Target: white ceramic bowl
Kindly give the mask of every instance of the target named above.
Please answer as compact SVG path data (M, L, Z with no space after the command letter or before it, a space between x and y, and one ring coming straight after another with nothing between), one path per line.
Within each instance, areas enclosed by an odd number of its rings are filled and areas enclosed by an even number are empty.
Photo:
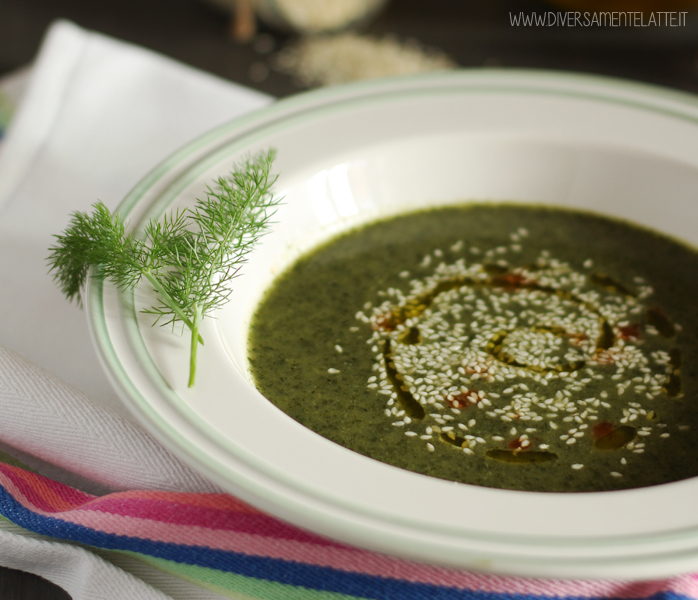
M470 71L374 82L323 90L285 100L215 130L173 155L144 179L124 201L119 210L136 227L145 219L191 203L211 180L248 152L276 147L277 192L286 196L274 229L253 254L236 286L230 303L204 325L196 387L187 390L188 339L156 327L138 310L148 299L147 289L120 296L111 285L90 281L89 318L97 348L116 389L143 425L176 453L235 495L294 524L367 548L439 564L531 576L653 578L698 569L698 479L630 491L570 494L515 492L452 483L393 468L340 447L301 426L265 400L250 382L246 359L247 327L257 301L276 273L317 242L359 222L420 206L475 200L509 200L577 207L629 219L698 245L698 104L693 97L640 85L589 77L521 71Z

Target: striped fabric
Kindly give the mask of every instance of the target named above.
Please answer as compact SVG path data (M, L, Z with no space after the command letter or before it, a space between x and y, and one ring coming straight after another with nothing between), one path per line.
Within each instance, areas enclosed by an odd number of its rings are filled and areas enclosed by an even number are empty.
M557 598L698 598L698 576L691 575L653 582L566 581L514 578L480 574L419 564L347 546L292 527L249 506L229 495L142 491L113 493L100 497L87 494L16 466L0 463L0 514L23 528L45 535L101 548L131 553L157 567L220 593L236 592L263 599L335 600L356 598L414 600L479 600Z

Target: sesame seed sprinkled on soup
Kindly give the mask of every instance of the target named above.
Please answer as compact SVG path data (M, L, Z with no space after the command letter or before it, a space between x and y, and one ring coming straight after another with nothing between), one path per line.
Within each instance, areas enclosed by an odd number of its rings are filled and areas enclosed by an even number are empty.
M698 456L692 440L698 428L698 310L698 253L684 245L649 230L593 214L555 208L510 204L470 204L402 215L352 230L307 254L276 279L257 309L250 332L250 364L255 383L264 396L294 419L328 439L371 458L421 474L471 484L505 489L564 492L627 489L679 480L698 475Z

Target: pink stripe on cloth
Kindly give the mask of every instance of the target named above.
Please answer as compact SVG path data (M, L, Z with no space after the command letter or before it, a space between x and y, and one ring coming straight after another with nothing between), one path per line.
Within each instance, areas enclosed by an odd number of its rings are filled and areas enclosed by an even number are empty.
M234 531L259 534L269 537L298 540L325 546L341 546L338 543L286 524L261 512L241 512L194 506L183 506L178 503L176 495L172 494L157 500L134 498L127 499L106 497L95 500L81 507L81 511L93 511L118 515L127 515L144 519L157 523L195 526L226 531Z
M434 566L409 561L356 548L329 548L292 540L284 540L251 534L207 529L194 526L165 524L123 515L104 514L76 510L60 516L70 522L106 532L162 542L205 547L256 556L273 558L368 575L397 579L416 583L431 584L481 592L498 593L515 593L528 595L622 598L644 598L657 592L670 590L692 597L698 597L698 578L691 576L664 581L644 582L563 580L546 580L496 576Z
M9 494L21 505L28 510L39 515L53 517L63 514L64 511L45 510L43 507L37 506L31 498L27 497L22 488L17 486L13 480L4 473L0 473L0 486L6 489ZM36 496L34 490L30 489L30 496ZM40 501L39 504L47 504ZM24 485L25 489L28 486Z
M20 468L0 463L0 476L8 479L21 493L25 500L41 510L50 512L68 510L79 506L85 502L92 500L94 496L89 495Z
M684 595L689 597L698 598L698 574L688 574L683 576L672 578L669 583L668 589L670 589L675 593Z
M646 598L658 592L669 591L683 594L689 597L698 598L698 582L692 575L679 577L666 580L639 582L637 581L532 579L463 571L458 571L460 582L450 584L448 576L440 580L441 585L450 585L475 592L536 595L554 597L605 598L623 599ZM432 572L440 567L423 566Z
M76 524L96 529L103 532L130 536L154 541L204 547L256 556L272 558L337 569L342 571L397 579L418 583L431 584L486 592L549 595L552 586L559 594L583 597L618 597L618 591L631 584L616 582L612 583L579 581L571 582L498 577L416 563L356 548L328 548L291 540L280 540L259 535L207 529L193 526L165 524L123 515L93 513L89 511L76 510L59 517ZM664 584L660 583L652 588L665 589Z
M267 535L206 528L196 526L157 522L137 517L80 510L76 510L59 515L59 519L108 533L123 535L160 542L179 544L195 547L203 547L260 556L271 556L282 559L316 563L325 553L334 549L300 540L289 540ZM304 558L300 557L299 552L305 549L313 549Z
M273 558L366 575L487 593L534 595L546 597L611 598L646 598L660 592L671 592L698 599L698 575L687 575L666 580L645 582L563 580L551 580L505 577L426 565L343 545L291 526L266 515L231 496L220 494L192 494L150 491L119 492L102 497L92 496L18 468L0 464L0 484L21 504L35 513L106 533L173 544L204 547L256 556Z
M261 514L265 514L235 497L228 494L206 493L167 492L147 490L137 490L111 493L107 497L115 499L119 498L126 500L132 499L163 500L176 501L178 504L246 513Z

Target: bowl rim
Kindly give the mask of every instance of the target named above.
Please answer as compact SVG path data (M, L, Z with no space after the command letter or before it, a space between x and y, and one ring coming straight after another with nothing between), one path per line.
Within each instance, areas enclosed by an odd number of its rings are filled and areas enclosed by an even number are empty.
M698 101L688 94L636 83L592 76L563 74L553 72L497 69L406 77L376 82L366 82L305 93L276 103L268 107L229 122L198 138L169 157L144 177L118 206L117 213L127 218L144 195L175 172L185 173L199 161L203 152L213 161L217 151L237 145L244 147L259 133L295 117L316 114L319 109L372 99L381 94L403 94L406 90L429 93L436 84L447 90L476 85L489 90L518 88L524 91L562 95L579 95L578 90L584 90L584 98L648 109L698 123ZM88 319L92 336L102 363L118 393L139 421L164 444L218 482L229 485L229 473L222 471L209 455L192 446L156 412L134 384L122 366L104 318L104 286L94 277L89 277L87 293ZM595 546L600 543L622 546L634 540L644 542L679 540L698 543L697 529L665 532L657 536L634 536L621 540L614 538L590 538L586 540L523 536L505 536L507 544L540 545L549 548ZM280 516L288 518L288 510L279 511L272 501L259 501L266 491L246 480L236 482L235 491L241 493L243 497ZM317 523L306 513L300 520L301 525L317 529ZM698 548L684 549L698 566ZM181 183L176 179L167 183L171 192ZM351 524L343 524L339 530L330 528L334 533L341 533ZM298 499L290 514L303 508ZM628 490L606 494L632 494L637 490ZM485 534L482 539L489 542L496 536ZM479 536L478 532L472 532L474 539ZM585 561L580 555L574 560ZM682 483L668 484L680 487Z

